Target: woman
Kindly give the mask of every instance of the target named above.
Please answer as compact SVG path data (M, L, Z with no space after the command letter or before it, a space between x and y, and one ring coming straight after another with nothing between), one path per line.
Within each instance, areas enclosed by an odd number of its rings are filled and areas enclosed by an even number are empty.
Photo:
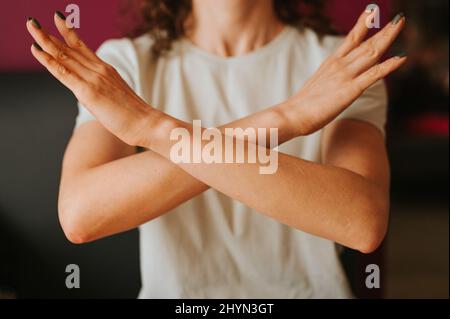
M405 20L401 14L373 37L364 42L368 30L366 23L376 12L364 12L347 39L318 35L322 20L320 14L306 20L290 9L307 1L276 1L208 0L176 1L148 0L146 8L150 31L137 39L108 40L95 54L87 48L72 29L67 28L62 13L55 13L55 23L65 42L46 33L35 19L27 21L27 28L36 41L31 50L36 59L75 94L81 104L76 126L64 158L59 201L59 218L68 239L74 243L83 243L140 226L142 286L141 298L242 297L265 298L344 298L352 297L340 264L336 243L368 253L376 249L385 235L388 218L389 171L383 134L386 110L386 93L381 79L402 65L407 59L401 56L376 64L404 26ZM254 141L259 149L278 155L278 168L275 174L261 175L258 163L223 164L219 163L174 163L169 155L175 142L169 138L174 129L183 128L192 133L192 120L202 120L203 127L238 128L278 128L279 152L264 149L265 140ZM243 151L257 147L249 141ZM226 136L219 142L224 144L231 139ZM136 154L136 146L147 150Z

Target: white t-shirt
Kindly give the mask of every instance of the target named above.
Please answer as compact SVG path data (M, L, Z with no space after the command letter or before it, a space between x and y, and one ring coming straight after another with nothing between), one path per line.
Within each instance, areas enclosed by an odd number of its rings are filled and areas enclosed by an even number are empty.
M158 218L140 226L140 255L142 286L139 298L345 298L352 297L339 257L339 247L333 242L288 227L255 211L211 189ZM177 40L168 54L154 60L151 54L152 41L148 35L133 39L108 40L99 48L98 55L116 68L137 94L154 107L183 121L201 120L204 127L212 127L225 124L281 102L292 96L315 71L326 57L341 43L342 38L328 36L322 39L309 29L302 32L287 26L275 39L265 46L245 55L228 58L219 57L202 50L186 39ZM384 132L387 98L384 84L380 82L371 88L339 117L363 120L372 124ZM281 146L280 151L311 161L320 162L321 131L309 136L295 139ZM77 125L94 119L84 107L80 106Z

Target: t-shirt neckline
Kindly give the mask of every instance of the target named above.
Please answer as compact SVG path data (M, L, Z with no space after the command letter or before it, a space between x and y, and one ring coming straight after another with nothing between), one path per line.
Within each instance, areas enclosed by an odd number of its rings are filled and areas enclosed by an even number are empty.
M180 43L184 52L189 52L193 54L201 57L211 61L215 63L228 64L245 63L260 57L262 57L272 53L278 51L282 45L286 42L285 40L291 35L295 28L286 25L280 33L274 37L271 41L261 47L244 54L236 56L227 57L223 57L207 51L199 47L187 38L185 37L180 40Z

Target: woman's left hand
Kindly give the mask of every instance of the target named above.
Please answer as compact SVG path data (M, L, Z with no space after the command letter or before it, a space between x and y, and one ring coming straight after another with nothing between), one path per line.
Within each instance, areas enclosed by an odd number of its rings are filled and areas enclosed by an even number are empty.
M407 21L403 14L399 14L382 29L366 40L369 29L366 22L372 20L379 11L364 11L355 26L345 39L340 47L324 61L317 71L311 76L296 94L289 99L282 107L287 118L291 120L290 130L293 136L302 136L311 134L324 127L332 121L362 95L367 89L399 68L407 61L407 57L403 55L392 57L382 62L380 60L401 32Z
M37 20L29 19L26 25L29 32L36 41L31 50L34 56L49 72L74 93L77 99L111 132L126 143L132 145L143 146L147 144L143 139L141 132L145 125L149 124L152 108L141 99L134 92L113 67L103 61L91 50L87 47L74 30L66 26L66 21L56 13L54 17L56 27L63 38L64 42L44 31Z

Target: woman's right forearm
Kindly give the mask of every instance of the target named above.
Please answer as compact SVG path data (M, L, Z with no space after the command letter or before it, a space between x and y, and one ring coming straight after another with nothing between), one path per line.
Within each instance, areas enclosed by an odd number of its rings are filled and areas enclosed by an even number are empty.
M131 229L157 217L207 189L205 185L195 179L173 164L152 151L142 152L81 171L66 177L63 169L63 176L60 190L59 207L59 216L62 227L68 239L75 243L84 243Z
M65 176L64 169L60 192L59 205L60 220L68 239L75 243L82 243L90 241L134 228L165 213L205 191L209 187L188 174L176 165L152 151L148 151L132 155L97 166L79 170ZM279 143L285 142L292 138L291 132L278 105L220 127L222 131L226 128L278 128Z

